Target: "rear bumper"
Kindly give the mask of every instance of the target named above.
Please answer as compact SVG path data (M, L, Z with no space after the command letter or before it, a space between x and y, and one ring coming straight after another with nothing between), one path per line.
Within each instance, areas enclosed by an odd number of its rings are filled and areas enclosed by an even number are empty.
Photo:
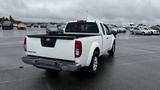
M80 69L81 67L81 65L79 64L77 64L73 61L66 61L62 60L50 59L43 58L30 56L24 56L23 58L22 56L22 61L27 64L30 64L36 66L37 68L48 69L59 70L72 71L76 71Z

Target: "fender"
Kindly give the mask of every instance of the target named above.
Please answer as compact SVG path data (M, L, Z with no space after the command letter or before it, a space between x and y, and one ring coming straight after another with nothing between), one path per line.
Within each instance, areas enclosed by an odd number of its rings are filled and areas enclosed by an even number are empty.
M100 53L101 55L101 50L100 46L97 42L93 42L93 44L92 44L90 49L88 58L86 64L86 66L89 66L91 62L92 57L94 52L97 47L100 49Z

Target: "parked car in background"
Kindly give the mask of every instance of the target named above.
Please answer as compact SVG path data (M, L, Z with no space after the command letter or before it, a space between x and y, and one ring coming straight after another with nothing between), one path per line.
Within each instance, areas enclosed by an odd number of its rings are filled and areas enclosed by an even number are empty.
M46 28L47 26L47 24L40 24L40 28Z
M27 29L27 25L23 24L25 23L20 23L18 24L17 25L17 29L20 30L26 30Z
M137 34L144 35L151 35L151 31L147 28L138 28L136 27L131 30L129 31L133 34Z
M120 33L125 33L126 31L126 29L124 28L117 28L117 32Z
M52 25L54 24L48 24L46 29L46 33L49 34L55 33L55 31L58 31L57 25L56 24Z
M13 23L10 21L3 21L2 26L2 30L12 30L13 28Z
M154 30L157 30L159 33L160 35L160 25L156 25L149 27Z
M141 31L137 34L147 35L151 35L152 34L150 30L147 28L143 28L139 30Z
M137 34L135 33L140 32L140 29L137 27L133 27L135 28L131 28L130 31L131 34Z
M159 35L160 33L158 30L155 30L151 28L149 28L149 32L150 31L152 35Z
M116 34L118 34L118 31L116 26L114 25L108 24L108 27L111 31L112 32Z
M65 30L66 24L62 24L64 25L59 25L58 29L59 28L61 30Z
M33 26L30 24L26 24L27 27L30 28Z
M118 33L118 32L117 28L110 27L110 29L111 31L116 33L117 35Z
M14 22L13 27L17 27L17 24L15 23Z
M37 24L33 24L34 29L35 28L39 28L39 25Z

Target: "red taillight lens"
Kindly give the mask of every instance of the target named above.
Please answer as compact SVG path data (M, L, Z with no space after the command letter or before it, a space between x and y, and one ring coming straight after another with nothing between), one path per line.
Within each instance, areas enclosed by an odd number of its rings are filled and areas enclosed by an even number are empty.
M26 45L27 41L27 38L25 38L24 41L24 51L27 51Z
M82 52L82 45L81 41L76 41L75 44L75 57L78 58L81 56Z

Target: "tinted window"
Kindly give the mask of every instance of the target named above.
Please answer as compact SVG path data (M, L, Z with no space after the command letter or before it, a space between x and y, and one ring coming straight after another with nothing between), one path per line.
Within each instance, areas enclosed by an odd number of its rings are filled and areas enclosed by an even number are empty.
M75 32L80 33L99 33L98 27L96 23L88 22L78 22L74 23L68 23L66 28L65 32L74 32L77 33Z

